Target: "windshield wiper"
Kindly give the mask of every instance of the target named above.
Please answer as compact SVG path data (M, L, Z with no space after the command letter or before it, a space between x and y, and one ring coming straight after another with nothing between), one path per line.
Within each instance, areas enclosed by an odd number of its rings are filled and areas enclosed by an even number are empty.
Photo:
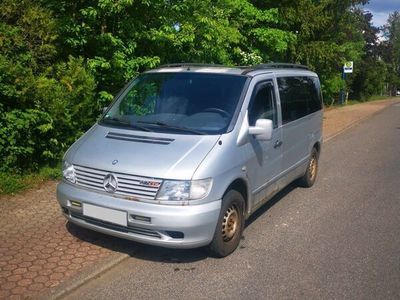
M166 128L174 130L178 130L186 132L193 133L201 135L206 135L206 133L204 132L193 129L188 128L186 127L176 126L161 122L157 121L158 122L137 121L137 123L141 123L145 124L154 125L164 128Z
M106 123L109 121L113 122L111 123L121 124L127 126L144 131L148 132L152 132L152 130L143 126L138 125L130 122L128 121L122 120L118 118L114 117L105 117L107 118L103 118L102 121L106 121Z

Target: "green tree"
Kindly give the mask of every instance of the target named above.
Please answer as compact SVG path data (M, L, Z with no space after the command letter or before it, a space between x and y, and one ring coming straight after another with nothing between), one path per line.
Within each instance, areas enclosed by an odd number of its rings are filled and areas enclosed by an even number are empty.
M384 36L386 40L382 43L381 48L381 53L383 60L387 63L388 69L388 77L389 91L392 96L395 96L398 89L400 89L400 11L396 11L391 13L386 24L383 28Z
M278 18L277 9L259 9L246 0L193 0L167 1L161 0L115 1L109 0L77 2L51 1L42 1L51 9L58 20L60 34L58 41L60 48L64 49L64 56L71 54L80 55L88 59L88 64L98 83L98 90L105 103L121 88L124 83L145 69L152 68L160 64L176 62L198 62L228 64L253 64L281 56L295 39L295 34L277 28Z
M355 64L354 72L351 77L350 83L351 97L360 100L365 100L374 95L378 95L383 93L385 88L385 84L387 77L387 65L379 58L379 38L378 40L379 29L372 25L372 15L370 12L366 12L362 10L356 10L355 13L357 13L359 17L359 23L357 26L361 31L365 42L362 57Z
M344 87L344 83L341 79L341 72L344 61L351 60L355 61L361 58L364 43L361 31L357 26L359 24L357 20L358 15L354 13L356 5L364 4L368 1L362 0L342 0L344 1L330 0L317 1L311 0L294 0L274 1L270 0L268 1L253 1L258 6L264 8L278 8L279 12L279 22L280 28L296 35L295 44L288 48L286 54L285 61L305 64L318 73L321 79L324 93L324 98L327 103L332 103L337 97L340 90Z

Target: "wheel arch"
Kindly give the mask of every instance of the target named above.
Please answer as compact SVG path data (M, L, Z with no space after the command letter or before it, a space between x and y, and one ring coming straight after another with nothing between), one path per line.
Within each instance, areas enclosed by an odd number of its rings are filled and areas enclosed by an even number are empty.
M249 198L248 183L242 178L238 178L234 180L233 180L226 189L224 193L224 195L231 190L235 190L239 192L243 197L245 201L245 205L244 212L246 217L248 215L249 203Z
M314 143L312 150L314 147L317 151L319 157L321 150L321 144L318 140L316 143Z

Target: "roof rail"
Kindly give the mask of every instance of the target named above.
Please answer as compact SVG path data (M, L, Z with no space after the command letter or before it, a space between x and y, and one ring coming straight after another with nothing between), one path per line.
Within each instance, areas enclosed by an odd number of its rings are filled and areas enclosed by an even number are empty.
M268 63L264 64L260 64L248 67L242 74L244 75L250 72L255 70L268 69L283 68L300 69L304 70L308 70L310 69L306 66L298 64L284 63Z
M229 67L224 65L218 64L192 63L173 63L171 64L166 64L158 66L157 68L165 68L182 67L189 67L187 68L194 67Z

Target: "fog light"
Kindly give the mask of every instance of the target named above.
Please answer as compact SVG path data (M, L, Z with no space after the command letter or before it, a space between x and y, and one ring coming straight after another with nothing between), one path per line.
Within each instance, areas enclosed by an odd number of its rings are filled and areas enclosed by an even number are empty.
M78 208L82 207L82 204L80 202L76 201L70 201L71 205L71 206L80 207Z
M151 219L152 218L143 216L135 215L130 215L130 216L133 220L149 223L151 223Z

